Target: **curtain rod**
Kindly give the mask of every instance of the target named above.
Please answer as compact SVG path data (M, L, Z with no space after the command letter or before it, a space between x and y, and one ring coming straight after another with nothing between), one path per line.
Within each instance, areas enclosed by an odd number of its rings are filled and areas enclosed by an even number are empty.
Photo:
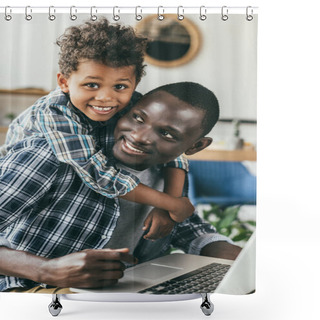
M135 13L138 9L140 13L142 9L144 13L176 13L183 10L186 13L197 13L201 11L204 12L205 10L207 14L214 13L220 13L223 11L227 12L231 14L236 13L241 13L245 12L249 10L255 14L259 7L253 6L200 6L196 7L182 6L139 6L13 6L7 5L9 6L0 6L0 12L5 13L7 10L7 13L10 9L12 13L25 13L26 10L31 11L34 13L40 13L47 12L50 10L63 11L68 12L71 10L79 10L78 13L87 12L94 10L106 10L112 12L116 9L123 13Z
M120 14L134 14L137 20L139 21L143 19L143 14L157 14L159 20L163 20L166 14L176 14L179 21L183 20L184 16L190 14L199 14L199 18L203 21L207 19L207 15L212 14L220 14L222 20L227 21L230 14L245 14L247 21L252 21L256 13L258 8L253 6L241 7L230 6L214 7L198 6L200 7L186 7L182 6L172 7L163 6L153 7L146 7L138 6L134 7L116 6L111 7L83 6L70 6L66 7L58 6L59 7L51 6L47 7L35 6L24 6L26 7L18 6L1 6L0 10L4 15L5 20L10 21L14 14L18 14L20 13L25 14L25 19L29 21L32 20L33 14L42 13L48 13L49 20L54 21L56 18L56 14L61 13L69 13L71 20L76 20L78 14L90 14L92 20L96 20L98 14L103 14L112 13L115 21L120 20Z

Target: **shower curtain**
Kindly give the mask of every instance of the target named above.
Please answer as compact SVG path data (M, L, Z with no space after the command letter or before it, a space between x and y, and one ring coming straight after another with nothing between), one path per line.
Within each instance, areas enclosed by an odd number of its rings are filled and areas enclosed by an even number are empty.
M51 7L46 10L28 7L21 9L8 6L4 8L4 19L0 19L0 62L1 66L0 83L0 145L10 146L3 152L0 172L5 172L11 160L10 154L16 152L10 141L18 144L34 137L11 125L11 139L6 138L9 126L15 119L38 99L49 94L57 87L59 48L54 42L69 26L77 26L86 22L97 23L106 17L112 25L118 24L124 27L132 26L136 33L148 39L144 57L145 73L135 90L143 95L155 88L168 84L184 82L199 84L213 92L219 102L220 112L218 123L205 135L213 142L198 153L183 156L188 162L184 192L188 196L195 208L193 216L175 224L171 233L164 238L153 241L144 239L142 229L146 214L138 219L138 209L134 209L136 221L130 217L131 225L126 224L121 207L126 207L122 200L118 214L114 214L104 236L112 239L112 249L124 237L129 237L133 242L130 254L146 248L145 255L141 254L140 262L147 261L164 254L186 254L199 255L203 247L212 241L229 243L242 249L239 258L250 243L255 241L256 215L256 185L257 53L257 27L258 19L256 8L248 7L238 8L224 7L216 8L202 7L189 9L181 6L176 8L153 7L147 10L141 7L127 8L70 7L66 8ZM24 203L14 203L20 207L19 215L10 218L6 204L9 194L0 203L0 242L2 246L37 254L35 242L52 237L58 241L63 235L59 228L65 223L69 223L74 217L62 214L57 227L49 232L51 221L43 219L38 226L31 221L38 221L31 212L44 213L56 191L49 187L35 208L31 206L23 210ZM254 293L255 264L254 251L251 251L249 268L231 277L232 282L207 293L217 292L235 294ZM28 279L20 281L18 275L2 272L2 290L7 292L35 287L51 289L55 285L48 285ZM69 254L88 249L100 249L108 247L104 241L95 241L92 248L85 241L85 245L78 244L76 236L63 244ZM62 209L72 211L74 207L82 205L79 197L67 197L74 202ZM1 188L1 193L8 188L7 176L3 173ZM58 258L49 251L43 250L43 256L48 259ZM76 172L79 188L88 188ZM84 229L97 222L87 218L87 225ZM121 283L121 277L111 291L117 293L117 285ZM188 294L203 292L199 289L184 292ZM143 152L129 144L136 153ZM33 229L44 227L40 234ZM16 210L12 201L9 210ZM75 227L75 232L85 232ZM118 238L111 237L115 231ZM24 171L22 177L30 174ZM20 137L12 137L19 132ZM156 272L152 277L160 277ZM164 172L163 165L159 171ZM95 151L99 150L98 142Z

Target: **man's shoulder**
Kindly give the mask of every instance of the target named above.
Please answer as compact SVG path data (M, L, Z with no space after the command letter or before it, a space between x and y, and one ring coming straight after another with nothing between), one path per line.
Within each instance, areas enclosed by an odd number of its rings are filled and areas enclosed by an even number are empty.
M14 157L17 156L23 161L32 157L36 158L36 162L50 161L51 165L58 165L59 162L54 153L52 149L45 138L37 137L28 137L19 141L10 148L10 155Z

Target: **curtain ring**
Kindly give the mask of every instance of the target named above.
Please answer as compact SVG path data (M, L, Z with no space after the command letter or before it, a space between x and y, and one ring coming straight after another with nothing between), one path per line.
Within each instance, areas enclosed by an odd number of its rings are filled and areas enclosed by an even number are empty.
M95 13L97 13L97 10L95 6L92 6L90 10L90 17L91 21L96 21L98 17L97 16L96 14L93 14L93 9L95 9Z
M207 14L206 16L207 10L205 6L201 6L200 9L200 20L204 21L205 20L207 19Z
M11 16L12 10L10 7L11 6L6 6L5 9L5 19L6 21L10 21L12 18L12 14ZM11 13L8 13L9 12Z
M77 10L75 6L71 6L70 9L70 18L73 22L74 21L77 19L77 15L74 13L77 13Z
M177 12L177 16L178 20L182 21L184 18L184 10L183 6L179 6Z
M161 21L164 20L164 14L163 16L164 12L163 6L159 6L158 9L158 15L157 19ZM160 14L160 7L162 10L162 14Z
M137 6L135 9L135 18L137 21L141 21L143 17L142 16L142 10L141 6ZM138 7L140 11L140 14L138 14Z
M32 13L32 10L30 6L26 6L25 9L25 19L28 21L32 20L32 15L29 13Z
M113 6L113 19L114 21L118 21L120 20L120 16L119 15L120 11L118 7L119 6L115 6L114 8ZM117 15L116 12L116 8L117 10Z
M227 6L223 6L221 9L221 18L223 21L227 21L229 17L228 16L228 10Z
M251 6L248 6L246 9L246 20L248 21L252 21L253 19L253 10ZM251 9L251 13L249 15L249 9Z
M54 6L50 6L49 9L49 15L48 19L51 21L53 21L57 18L56 17L53 13L57 12L56 11L54 8Z

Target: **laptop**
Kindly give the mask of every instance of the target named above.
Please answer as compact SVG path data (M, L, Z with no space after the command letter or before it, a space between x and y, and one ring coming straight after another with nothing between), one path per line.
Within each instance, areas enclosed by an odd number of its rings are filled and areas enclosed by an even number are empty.
M142 263L125 270L124 275L115 286L102 289L89 289L71 288L72 292L83 293L128 293L151 294L163 295L180 294L209 293L247 294L255 291L255 232L249 240L235 261L202 256L179 253L171 254Z

